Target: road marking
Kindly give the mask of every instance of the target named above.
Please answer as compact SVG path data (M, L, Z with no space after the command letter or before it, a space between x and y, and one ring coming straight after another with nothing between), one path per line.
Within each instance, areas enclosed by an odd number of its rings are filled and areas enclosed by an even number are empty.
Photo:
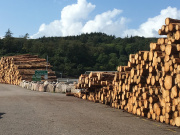
M142 119L142 120L147 121L146 119Z
M161 125L153 123L153 125L160 127L159 126Z
M176 132L177 131L170 129L166 129L172 132Z
M172 132L176 133L176 131L171 129L166 129ZM157 124L154 123L152 124L158 127L161 125ZM146 119L142 119L144 121L148 121ZM140 118L138 117L136 116L136 118Z

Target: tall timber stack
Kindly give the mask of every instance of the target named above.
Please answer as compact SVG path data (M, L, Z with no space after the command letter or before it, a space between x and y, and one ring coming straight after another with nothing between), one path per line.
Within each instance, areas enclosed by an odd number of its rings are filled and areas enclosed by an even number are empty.
M44 70L48 69L48 79L49 81L56 80L55 72L54 72L50 69L52 66L48 64L47 65L46 59L38 58L39 57L35 55L31 55L27 54L26 55L22 55L12 56L2 57L0 61L0 83L5 83L10 84L19 85L19 84L22 80L31 81L32 81L32 77L35 73L35 70ZM43 76L42 79L44 79Z
M117 68L117 72L108 73L102 72L93 72L88 75L81 75L79 78L79 83L77 84L77 88L86 90L76 95L78 97L91 100L95 102L100 102L111 106L115 108L123 109L130 113L149 118L163 123L170 124L174 126L180 126L180 61L180 20L170 19L172 18L165 18L165 24L158 31L159 35L165 35L168 37L159 38L156 43L150 43L150 51L139 51L138 53L129 55L129 60L127 66L120 66Z

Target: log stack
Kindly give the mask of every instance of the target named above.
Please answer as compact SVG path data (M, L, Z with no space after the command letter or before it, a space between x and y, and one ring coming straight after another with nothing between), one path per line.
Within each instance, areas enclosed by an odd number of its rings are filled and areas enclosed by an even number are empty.
M79 77L79 81L76 87L77 89L81 88L86 90L80 92L74 95L77 96L77 97L90 100L90 101L99 102L105 103L105 97L109 97L110 95L110 91L113 91L112 87L113 89L112 83L114 79L115 75L115 72L114 71L110 72L92 72L89 74L83 74Z
M32 81L32 77L35 73L35 70L46 70L47 67L48 71L48 79L49 81L56 80L55 72L54 72L49 68L53 67L49 64L47 64L46 59L39 58L37 55L33 55L25 54L26 55L22 55L12 56L2 57L0 61L0 83L5 83L10 84L19 85L19 84L22 80L31 81ZM44 80L44 79L43 75L41 79Z
M170 19L172 18L165 18L165 24L158 30L159 35L165 35L167 37L159 38L156 43L150 43L150 51L139 51L138 53L129 55L129 60L127 66L117 66L117 72L110 75L109 74L104 78L98 77L99 72L94 75L81 75L78 82L77 88L85 89L85 92L79 94L81 98L84 97L83 99L90 99L96 102L100 102L111 106L115 108L126 110L127 112L152 119L163 123L170 124L174 126L180 126L180 61L180 20ZM96 80L95 77L99 81L98 85L92 85L91 80ZM112 79L112 75L114 78ZM83 94L83 96L80 95Z

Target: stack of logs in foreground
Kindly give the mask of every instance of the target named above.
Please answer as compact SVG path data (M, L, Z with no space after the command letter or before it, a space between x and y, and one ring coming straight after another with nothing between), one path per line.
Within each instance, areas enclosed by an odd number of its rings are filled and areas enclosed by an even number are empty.
M32 77L35 73L35 70L46 70L47 67L48 71L48 80L54 80L56 79L55 72L54 72L49 68L51 67L49 64L47 65L46 59L38 58L39 57L35 55L35 56L27 54L25 55L20 55L14 56L2 57L0 61L0 83L5 83L10 84L19 85L19 84L22 80L31 81L32 81ZM43 77L42 75L42 79L44 79Z
M165 23L162 27L158 32L161 35L167 35L167 37L159 38L156 43L150 43L150 51L140 51L135 54L131 54L129 57L128 66L120 66L117 68L117 72L109 73L111 72L91 72L89 75L83 74L79 77L79 83L77 84L77 88L84 89L81 93L74 95L81 98L90 100L96 102L100 102L104 104L109 105L115 108L122 109L126 110L127 112L141 116L175 126L180 126L180 20L170 19L172 18L166 18Z

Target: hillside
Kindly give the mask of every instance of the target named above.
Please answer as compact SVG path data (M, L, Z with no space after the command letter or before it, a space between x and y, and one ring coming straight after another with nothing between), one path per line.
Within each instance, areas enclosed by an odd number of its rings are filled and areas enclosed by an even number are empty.
M127 65L128 59L129 54L133 54L141 50L149 50L149 46L150 42L155 42L158 40L155 38L133 37L117 38L111 35L107 35L103 33L92 33L88 34L82 34L78 36L58 37L44 37L37 39L27 39L26 37L22 38L15 38L10 35L4 37L4 39L0 39L0 56L5 56L21 54L25 54L30 53L28 54L38 55L42 58L47 58L47 55L49 61L53 67L53 70L56 71L57 77L62 72L64 77L77 77L86 71L110 71L116 70L117 65Z

